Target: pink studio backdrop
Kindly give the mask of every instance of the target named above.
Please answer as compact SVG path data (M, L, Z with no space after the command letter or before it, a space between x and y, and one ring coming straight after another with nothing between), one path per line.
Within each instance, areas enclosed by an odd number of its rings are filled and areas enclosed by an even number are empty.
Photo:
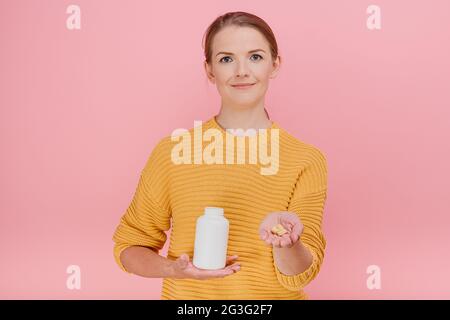
M177 128L191 128L196 120L206 120L219 111L220 101L216 88L207 82L203 67L202 36L208 25L219 15L229 11L248 11L259 15L271 25L277 37L283 62L280 74L271 84L266 101L270 117L300 139L318 147L326 154L329 168L329 189L324 218L324 231L328 242L325 259L320 275L305 289L312 299L342 299L450 298L449 164L450 110L450 1L277 1L127 1L10 1L0 1L0 122L1 126L0 207L0 298L75 299L159 299L162 280L141 278L123 273L114 262L112 233L131 200L142 168L156 143ZM68 30L66 8L73 3L81 8L81 30ZM381 8L381 30L368 30L366 8L373 3ZM81 272L81 289L69 290L66 285L69 265L79 265ZM381 272L381 289L369 290L366 283L369 265L378 265Z

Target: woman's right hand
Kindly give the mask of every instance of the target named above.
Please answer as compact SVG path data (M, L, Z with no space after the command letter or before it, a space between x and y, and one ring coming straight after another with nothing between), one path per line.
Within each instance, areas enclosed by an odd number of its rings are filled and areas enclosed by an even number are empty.
M182 254L178 259L174 261L173 266L174 274L173 278L186 278L203 280L213 278L222 278L235 273L240 269L240 263L231 263L239 257L237 256L227 256L226 262L226 266L222 269L212 270L200 269L194 266L190 260L188 254Z

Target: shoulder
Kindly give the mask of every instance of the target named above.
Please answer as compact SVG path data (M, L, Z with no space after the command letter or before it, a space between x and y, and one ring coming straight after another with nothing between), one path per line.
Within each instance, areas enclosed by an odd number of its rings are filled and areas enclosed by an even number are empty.
M156 161L162 162L168 164L171 162L172 151L176 146L180 144L180 138L186 138L192 141L192 137L195 135L196 127L200 125L205 129L211 127L211 120L208 120L202 125L202 122L194 122L194 126L191 126L187 128L175 128L169 133L166 132L154 145L151 151L147 164L148 165Z
M153 171L157 169L159 171L162 169L166 168L171 164L170 159L172 144L171 137L166 135L161 138L155 143L153 147L149 153L144 169L145 172L151 170Z
M153 149L152 153L160 154L169 151L169 153L173 145L173 141L172 140L171 135L167 135L159 139Z

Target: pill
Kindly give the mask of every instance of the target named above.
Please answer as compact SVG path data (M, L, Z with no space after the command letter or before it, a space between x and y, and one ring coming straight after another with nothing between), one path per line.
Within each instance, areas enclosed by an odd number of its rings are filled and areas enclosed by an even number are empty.
M272 233L274 233L278 235L279 236L280 236L286 233L288 231L280 224L279 224L275 226L271 229Z

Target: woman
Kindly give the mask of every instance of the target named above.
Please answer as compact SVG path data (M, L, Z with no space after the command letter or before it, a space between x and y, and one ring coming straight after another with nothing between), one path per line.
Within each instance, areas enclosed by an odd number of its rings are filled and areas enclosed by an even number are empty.
M273 170L262 174L268 163L261 157L256 162L233 160L238 159L220 144L210 156L224 154L233 161L186 162L174 161L175 149L180 137L165 137L154 148L142 172L133 200L120 222L114 234L114 254L117 264L126 272L146 277L164 277L161 299L308 299L303 288L317 276L323 260L326 243L321 227L327 187L327 174L326 159L317 148L295 138L270 119L264 106L269 79L276 77L281 62L275 38L269 26L259 17L243 12L231 12L217 18L208 28L205 35L205 70L209 80L216 85L222 99L220 113L202 124L184 132L183 137L194 135L199 128L203 130L214 129L224 136L223 143L241 139L236 145L237 150L250 155L256 132L261 146L271 148ZM196 220L207 206L223 207L230 224L226 267L219 270L200 270L192 264ZM164 245L172 218L172 228L167 259L157 253ZM192 153L205 151L203 144L200 149L189 142L182 155L186 161ZM238 128L247 130L247 135L229 130ZM280 225L284 228L277 234L273 228ZM265 152L257 152L252 154L260 156Z

